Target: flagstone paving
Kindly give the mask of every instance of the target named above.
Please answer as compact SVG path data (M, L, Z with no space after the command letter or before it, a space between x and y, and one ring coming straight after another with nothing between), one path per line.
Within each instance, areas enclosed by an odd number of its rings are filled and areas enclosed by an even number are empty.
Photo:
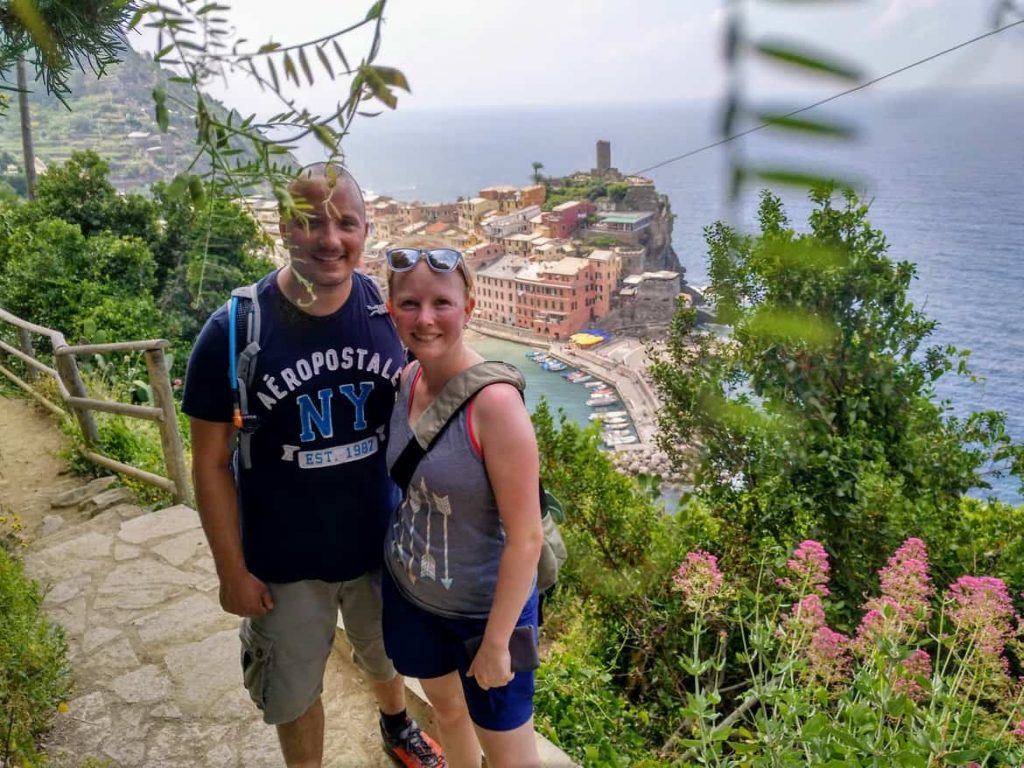
M24 557L27 572L43 586L45 612L63 626L68 642L75 690L45 746L55 768L78 768L90 756L109 768L279 768L284 765L273 728L265 725L242 685L237 632L239 619L221 611L213 562L196 511L181 505L153 512L122 502L124 495L111 493L110 480L92 481L70 475L57 456L61 438L51 422L25 402L0 398L0 507L19 513L31 544ZM375 703L362 672L353 664L343 630L339 632L324 681L325 768L380 768L393 765L380 748ZM433 718L420 697L409 693L409 712L429 729ZM545 766L572 765L556 748L541 740Z
M125 767L176 768L283 765L273 728L265 726L242 688L236 618L222 612L218 600L218 583L196 512L183 505L149 513L130 505L120 505L37 540L25 558L27 571L47 589L44 604L49 615L66 628L75 679L75 693L47 744L47 751L57 764L74 765L89 755ZM326 766L389 766L376 734L375 707L359 672L347 658L347 645L339 637L324 687L328 729Z

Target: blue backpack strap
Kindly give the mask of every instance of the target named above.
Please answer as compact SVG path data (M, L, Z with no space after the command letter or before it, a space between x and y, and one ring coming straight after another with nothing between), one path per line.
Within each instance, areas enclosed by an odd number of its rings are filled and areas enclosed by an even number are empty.
M251 469L251 452L250 445L251 435L259 425L258 416L249 412L248 391L255 375L256 359L260 349L259 343L261 320L261 312L257 294L258 283L234 289L229 300L229 376L233 399L233 423L237 431L237 445L243 468ZM238 338L244 340L239 352Z

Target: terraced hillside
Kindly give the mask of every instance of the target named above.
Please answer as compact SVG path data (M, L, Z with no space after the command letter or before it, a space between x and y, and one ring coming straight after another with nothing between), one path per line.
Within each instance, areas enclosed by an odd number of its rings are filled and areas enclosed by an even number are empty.
M71 81L70 110L53 97L40 90L30 95L30 109L37 157L48 165L66 160L74 150L93 149L111 164L111 181L122 191L143 188L158 180L167 180L187 167L195 153L193 119L168 101L171 112L168 133L159 133L154 116L152 91L159 83L172 95L192 104L195 100L187 86L168 82L169 73L155 64L149 56L128 51L123 62L110 70L101 80L91 74L76 73ZM12 99L8 113L0 116L0 158L6 152L20 161L21 149L19 118L16 101Z

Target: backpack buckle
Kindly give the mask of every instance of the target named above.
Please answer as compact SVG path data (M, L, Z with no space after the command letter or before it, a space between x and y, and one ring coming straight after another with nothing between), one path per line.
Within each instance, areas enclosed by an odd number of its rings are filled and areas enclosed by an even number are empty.
M234 427L238 430L245 433L250 434L254 433L259 426L259 416L255 414L242 414L240 408L236 407L234 410L232 422Z

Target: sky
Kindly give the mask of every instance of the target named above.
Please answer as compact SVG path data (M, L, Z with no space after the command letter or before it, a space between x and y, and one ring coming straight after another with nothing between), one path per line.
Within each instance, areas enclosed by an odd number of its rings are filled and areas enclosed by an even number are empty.
M625 103L701 100L720 97L728 82L722 55L727 0L410 0L389 0L378 63L403 70L413 94L399 94L402 110ZM836 2L777 2L740 0L746 34L753 39L794 43L855 64L868 79L956 44L990 29L998 0L840 0ZM371 0L343 0L329 4L318 0L233 0L229 21L253 47L272 40L287 45L317 38L362 18ZM1024 85L1024 29L1023 25L887 81L883 87L890 91L951 86L959 88ZM811 99L843 89L847 84L830 79L794 75L789 69L746 56L743 71L743 86L765 97L801 95ZM208 85L208 90L242 112L269 110L267 97L241 74ZM299 103L320 114L328 111L346 92L343 79L332 82L318 69L316 85L293 93ZM369 36L356 33L342 40L349 61L357 61L369 50ZM152 50L155 42L150 34L132 39L136 48Z

